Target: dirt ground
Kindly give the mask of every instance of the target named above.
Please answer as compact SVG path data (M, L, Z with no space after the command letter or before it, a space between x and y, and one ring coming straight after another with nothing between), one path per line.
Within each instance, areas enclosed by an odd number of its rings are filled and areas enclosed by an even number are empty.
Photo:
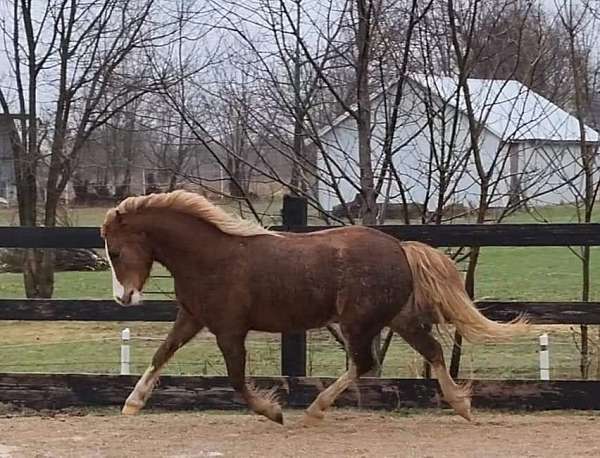
M527 414L478 412L476 421L470 423L441 411L389 413L378 413L335 409L320 426L308 428L300 426L301 412L287 411L287 424L282 427L254 415L235 413L155 413L147 411L136 417L121 417L112 409L82 415L62 414L51 416L6 415L0 418L0 458L27 457L234 457L445 457L557 457L600 456L598 433L600 429L600 413L574 413L570 412Z

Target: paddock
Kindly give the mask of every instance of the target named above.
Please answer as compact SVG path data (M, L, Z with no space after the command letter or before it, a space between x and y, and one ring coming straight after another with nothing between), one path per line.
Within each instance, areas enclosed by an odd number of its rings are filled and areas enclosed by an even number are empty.
M262 388L275 387L284 404L286 424L282 427L245 412L242 402L235 396L226 377L209 375L165 376L140 417L122 418L118 410L140 376L121 370L121 375L69 373L0 373L0 457L25 456L139 456L152 450L156 456L461 456L589 456L599 451L593 441L600 419L600 381L513 378L498 380L481 378L473 381L474 423L468 423L451 413L440 397L436 380L425 378L367 378L350 388L340 399L323 424L309 429L299 426L302 411L335 377L307 376L307 334L284 335L277 343L281 369L252 380ZM442 226L382 226L378 228L402 240L418 240L440 247L482 246L537 247L600 246L600 224L526 224ZM149 301L140 308L122 308L112 301L88 299L27 300L0 298L0 320L42 322L80 322L163 323L173 321L176 309L170 301ZM600 325L600 302L496 300L488 298L476 304L490 318L504 322L525 311L534 325ZM0 229L0 246L30 248L103 247L97 228L30 228L4 227ZM304 231L317 230L321 227L306 227L306 208L285 218L279 230ZM538 359L534 351L527 357ZM455 368L458 374L459 353Z
M4 415L0 420L0 457L74 457L85 456L114 457L130 456L209 457L296 457L300 456L323 457L442 457L449 458L478 457L587 457L600 455L597 433L600 423L600 415L596 413L557 412L529 414L510 412L478 412L476 420L470 423L449 413L425 410L405 410L392 413L377 413L348 409L333 409L319 428L300 427L301 411L287 411L287 425L281 426L255 415L229 412L189 412L183 413L147 411L136 417L119 417L117 409L102 409L90 412L78 411L48 415Z

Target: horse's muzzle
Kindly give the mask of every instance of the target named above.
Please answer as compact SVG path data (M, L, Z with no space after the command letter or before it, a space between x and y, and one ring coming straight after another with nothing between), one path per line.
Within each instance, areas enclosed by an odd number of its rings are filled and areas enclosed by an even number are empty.
M124 293L120 297L115 295L115 301L123 306L132 306L141 305L143 301L142 293L138 290L131 290Z

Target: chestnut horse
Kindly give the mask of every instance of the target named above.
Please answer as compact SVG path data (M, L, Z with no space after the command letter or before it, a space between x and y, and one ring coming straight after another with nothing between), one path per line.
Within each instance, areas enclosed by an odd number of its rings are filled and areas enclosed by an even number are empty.
M225 361L231 383L253 411L279 423L283 422L281 407L275 399L250 387L245 381L245 337L250 330L281 333L318 328L332 322L338 322L346 342L351 362L349 370L319 395L306 411L305 421L311 423L322 418L325 411L348 386L373 368L372 340L387 325L430 362L446 400L460 416L471 420L469 390L456 384L446 369L442 348L431 334L432 325L452 323L468 341L507 338L525 330L528 325L521 319L503 325L487 319L476 308L465 291L461 277L452 260L436 249L418 242L401 242L377 230L358 226L329 229L307 234L278 233L229 215L201 196L183 190L170 193L128 198L107 213L102 232L113 274L115 299L124 306L137 304L154 261L164 265L173 276L179 311L171 330L125 403L122 413L135 414L143 407L150 395L162 369L175 352L206 326L214 334Z

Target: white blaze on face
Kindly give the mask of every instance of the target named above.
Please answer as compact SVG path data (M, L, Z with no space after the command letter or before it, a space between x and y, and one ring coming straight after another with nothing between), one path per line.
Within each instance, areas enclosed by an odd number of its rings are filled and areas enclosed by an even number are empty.
M112 275L113 297L119 299L123 297L125 293L125 289L118 279L115 272L109 252L107 243L105 240L105 246L106 254L111 270Z

